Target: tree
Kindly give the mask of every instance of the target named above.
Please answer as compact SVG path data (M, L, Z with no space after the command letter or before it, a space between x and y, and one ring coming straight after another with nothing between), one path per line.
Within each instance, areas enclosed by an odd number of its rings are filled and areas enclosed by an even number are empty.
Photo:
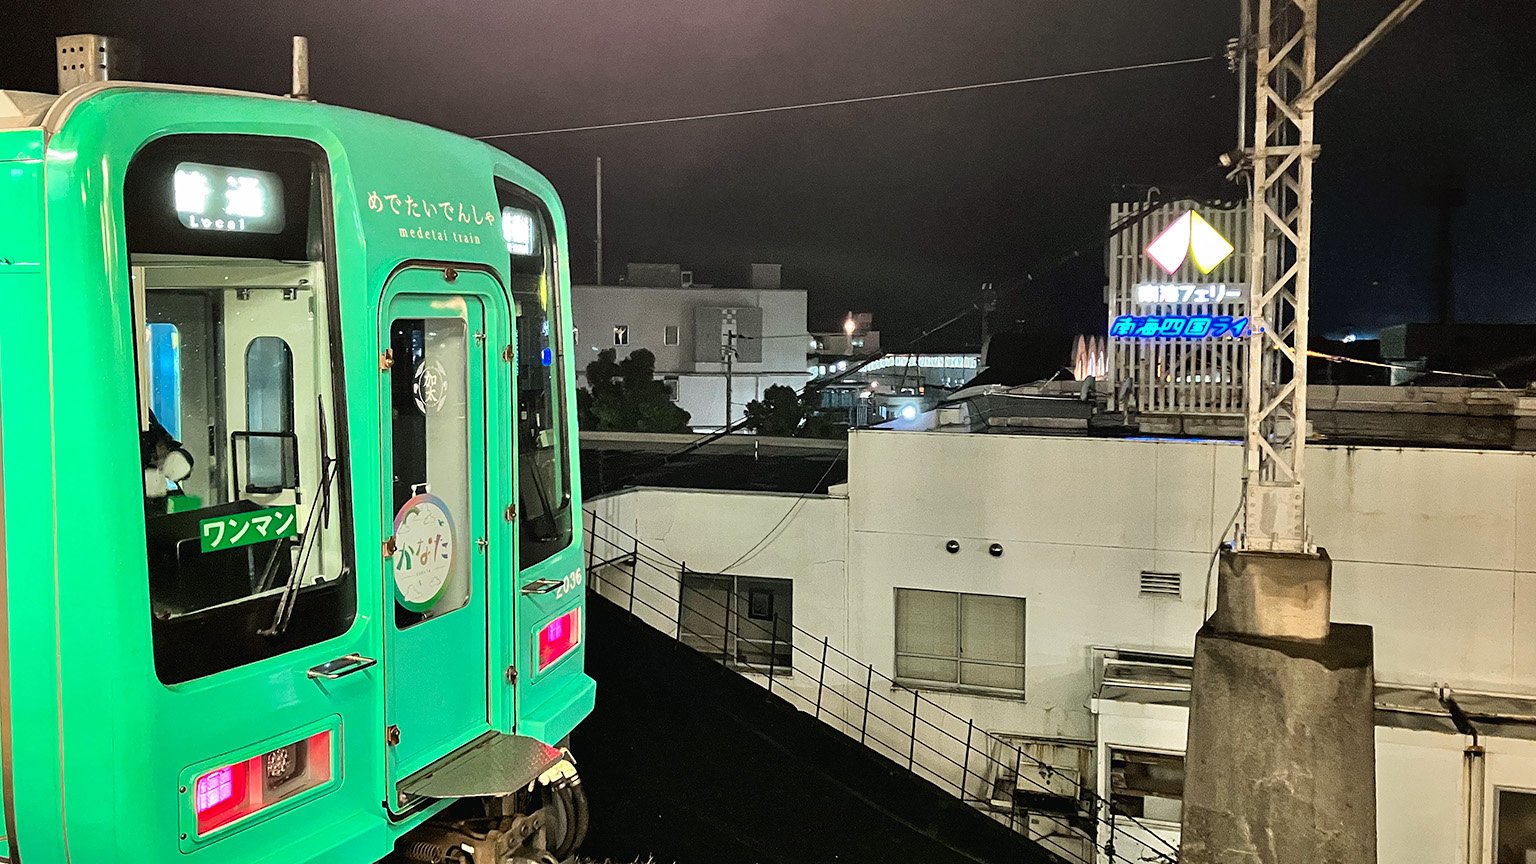
M752 400L746 405L745 426L763 436L788 437L796 435L808 413L807 407L793 389L784 385L773 385L763 392L763 400Z
M581 428L599 431L664 432L689 432L690 414L673 403L665 383L654 378L655 358L648 350L638 349L621 361L616 361L616 350L606 349L586 369L588 387L577 393L578 421Z
M848 435L847 425L830 421L821 409L821 392L817 389L809 389L799 394L789 387L775 384L764 391L762 400L752 400L746 407L745 426L763 436L815 438L844 438Z

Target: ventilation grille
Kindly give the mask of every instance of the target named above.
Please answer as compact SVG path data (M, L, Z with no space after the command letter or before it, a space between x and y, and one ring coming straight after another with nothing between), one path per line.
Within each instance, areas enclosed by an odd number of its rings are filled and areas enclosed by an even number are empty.
M1139 581L1139 592L1141 596L1168 597L1177 598L1181 597L1181 575L1177 573L1171 573L1148 571L1141 571Z

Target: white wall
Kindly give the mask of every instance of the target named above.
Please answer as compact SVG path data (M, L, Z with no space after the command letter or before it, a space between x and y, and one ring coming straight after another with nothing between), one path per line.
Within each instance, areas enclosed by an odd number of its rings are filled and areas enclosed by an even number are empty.
M878 432L856 432L850 448L849 554L855 650L880 664L892 663L894 586L1009 595L1027 598L1027 695L1023 702L951 696L956 710L986 720L994 730L1079 737L1091 735L1089 645L1135 646L1189 652L1202 617L1207 566L1238 505L1241 448L1226 442ZM1536 693L1536 494L1520 492L1536 488L1536 454L1493 451L1315 447L1309 451L1309 523L1334 560L1334 619L1374 626L1378 680L1417 684L1447 683L1464 688ZM1181 572L1185 591L1179 600L1138 597L1137 578L1142 569ZM1006 547L1002 559L986 554L992 541ZM943 550L951 537L963 545L957 556Z
M686 374L678 376L678 406L690 414L690 425L696 429L716 429L724 424L725 379L723 374ZM753 400L760 400L769 386L782 385L798 391L805 386L808 376L802 372L794 375L733 374L731 385L732 420L739 421L745 416L746 405Z
M807 327L807 293L799 289L673 288L577 285L572 287L572 324L579 330L574 352L578 375L604 349L615 349L621 359L635 349L646 348L656 356L657 375L700 371L723 372L723 364L696 364L694 346L694 308L702 306L742 306L762 309L763 336L795 336L762 340L762 363L737 362L736 371L743 374L764 373L799 374L804 383L809 338ZM617 325L629 325L629 345L622 347L613 345L613 328ZM665 327L669 325L680 327L680 345L664 345ZM707 339L718 339L712 332Z
M795 665L803 670L812 658L820 659L821 645L807 633L827 637L834 646L846 646L849 624L846 573L846 499L831 497L645 488L626 491L585 502L583 506L694 572L784 578L793 581L792 623L805 633L796 636ZM643 566L636 576L651 585L640 584L638 613L660 628L673 633L678 601L675 582ZM627 603L628 578L621 572L594 581L605 595ZM804 700L814 700L818 681L802 673L775 683L775 689L787 681ZM598 541L596 555L601 558L618 556L620 550ZM847 702L829 697L822 703L829 708L847 709ZM602 537L606 527L599 523L596 530ZM835 667L849 673L846 663ZM657 609L672 615L671 622Z
M1204 571L1221 532L1210 513L1233 510L1235 497L1217 504L1219 476L1237 466L1237 448L1154 443L1137 446L1109 440L970 435L860 432L850 447L850 580L862 628L855 632L854 650L884 668L893 663L894 587L923 588L1026 598L1026 697L1023 701L951 695L939 700L993 731L1091 739L1094 729L1089 711L1090 645L1120 645L1190 651L1202 616ZM1183 573L1185 588L1181 599L1138 597L1138 574L1143 569ZM1004 556L994 559L986 549L993 541L1003 545ZM949 538L961 542L958 555L944 550Z
M725 420L725 365L720 362L695 362L694 308L701 306L740 306L761 308L764 339L760 343L762 362L735 362L732 372L732 417L739 421L749 400L760 399L765 389L779 383L799 391L809 379L806 356L810 337L806 331L807 293L800 289L668 288L622 286L572 286L572 321L577 331L574 358L579 386L585 386L585 368L604 349L614 349L621 360L634 350L647 349L656 356L656 376L678 376L678 406L690 414L690 425L696 429L717 429ZM617 324L629 326L629 345L613 345L613 329ZM668 325L679 327L679 345L665 345L665 330ZM717 333L709 333L705 338L717 341Z

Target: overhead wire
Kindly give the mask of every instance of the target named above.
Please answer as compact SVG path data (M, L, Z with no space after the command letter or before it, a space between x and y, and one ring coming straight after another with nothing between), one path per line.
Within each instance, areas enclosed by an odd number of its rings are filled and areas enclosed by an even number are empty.
M847 452L848 447L846 440L842 448L829 464L826 470L810 490L799 495L784 514L767 533L732 562L719 570L722 575L730 575L733 568L749 560L772 544L776 534L787 522L822 485Z
M1369 360L1325 353L1308 349L1307 356L1325 360L1331 363L1353 364L1378 368L1397 369L1426 374L1435 374L1462 378L1491 380L1503 389L1509 389L1498 376L1487 373L1467 373L1418 367L1405 364Z
M1141 63L949 86L791 104L667 117L490 134L472 137L483 141L647 126L795 111L971 91L1187 65L1226 59L1223 53L1171 60Z

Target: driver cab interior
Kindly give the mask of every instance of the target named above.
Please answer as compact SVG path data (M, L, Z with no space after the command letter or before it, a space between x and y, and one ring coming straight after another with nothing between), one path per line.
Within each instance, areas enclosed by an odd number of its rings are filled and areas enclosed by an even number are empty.
M154 141L135 157L125 176L124 205L134 317L146 547L157 672L167 684L191 680L343 632L355 609L339 502L332 316L322 154L314 146L282 139L189 135Z

